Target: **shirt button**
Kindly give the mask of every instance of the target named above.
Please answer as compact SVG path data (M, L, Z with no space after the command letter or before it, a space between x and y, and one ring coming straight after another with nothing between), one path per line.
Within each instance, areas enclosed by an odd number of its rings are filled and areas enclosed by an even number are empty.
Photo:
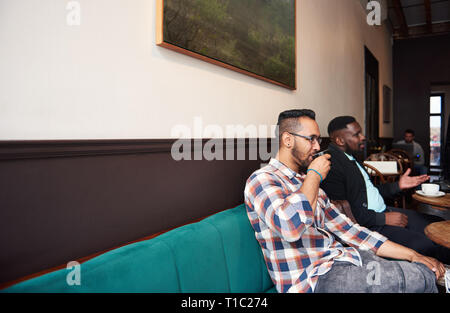
M365 203L362 204L363 207L367 207L367 204Z

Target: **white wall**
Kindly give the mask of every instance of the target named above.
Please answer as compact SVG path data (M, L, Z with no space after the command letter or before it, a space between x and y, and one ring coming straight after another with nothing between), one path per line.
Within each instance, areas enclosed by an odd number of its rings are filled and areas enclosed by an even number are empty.
M372 27L366 24L366 15L358 0L299 0L297 7L297 60L298 90L292 91L159 47L155 46L155 0L81 0L81 26L67 26L66 20L68 0L0 0L0 140L70 139L170 138L172 126L179 124L193 125L194 116L202 117L203 125L216 124L225 129L225 125L274 124L281 110L296 108L310 108L316 111L322 135L327 136L326 129L329 120L338 115L354 115L362 123L364 119L364 45L368 46L380 63L380 100L382 99L382 84L392 87L392 52L389 33L384 26ZM380 133L381 137L392 137L392 124L382 124L382 104L380 101Z

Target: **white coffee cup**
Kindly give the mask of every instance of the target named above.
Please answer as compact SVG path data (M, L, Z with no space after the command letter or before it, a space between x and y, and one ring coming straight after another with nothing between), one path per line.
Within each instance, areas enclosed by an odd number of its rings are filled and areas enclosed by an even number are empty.
M423 193L432 195L433 194L437 194L439 191L439 186L438 184L424 183L426 184L422 184L421 187Z

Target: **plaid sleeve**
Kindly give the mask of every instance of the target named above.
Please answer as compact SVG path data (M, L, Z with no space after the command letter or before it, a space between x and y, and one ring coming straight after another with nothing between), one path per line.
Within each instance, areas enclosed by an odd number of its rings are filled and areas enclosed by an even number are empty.
M352 222L348 217L340 212L328 199L326 199L325 218L325 223L327 228L344 242L354 247L364 250L372 250L375 254L378 249L387 239L387 238L376 232L371 231L368 229Z
M246 201L251 209L255 211L260 219L273 231L285 240L291 242L299 240L305 230L313 224L314 219L312 209L305 195L298 191L292 192L283 187L281 180L275 175L270 173L262 172L251 176L248 181L245 190Z

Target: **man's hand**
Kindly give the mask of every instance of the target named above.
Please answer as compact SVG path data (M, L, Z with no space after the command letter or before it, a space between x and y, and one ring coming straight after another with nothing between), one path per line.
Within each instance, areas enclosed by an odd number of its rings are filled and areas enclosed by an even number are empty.
M305 195L309 202L313 210L313 216L315 213L315 209L317 204L318 192L320 181L320 177L315 172L311 171L307 173L307 175L302 185L299 190ZM329 160L331 156L329 154L325 154L322 156L318 157L311 162L308 169L313 169L319 173L323 179L325 179L330 169L330 164L331 164Z
M431 178L427 175L413 176L409 176L411 169L408 168L404 174L400 177L399 182L399 186L401 190L412 188L413 188L419 185L428 180Z
M376 253L377 256L384 257L392 258L400 260L406 260L410 262L421 263L425 265L436 274L436 278L438 279L443 276L445 272L445 268L443 264L435 259L431 257L424 256L411 249L393 242L389 240L387 240L380 246Z
M420 254L416 253L411 260L411 262L421 263L425 265L431 270L435 272L436 278L437 280L445 274L445 268L443 264L435 259L431 257L424 256Z
M404 214L397 212L387 212L389 213L385 213L385 223L386 225L402 227L406 227L408 223L408 217Z
M313 169L317 171L321 174L323 181L326 177L330 169L331 163L329 160L332 156L328 154L324 154L324 155L318 157L311 162L308 168L309 169Z

